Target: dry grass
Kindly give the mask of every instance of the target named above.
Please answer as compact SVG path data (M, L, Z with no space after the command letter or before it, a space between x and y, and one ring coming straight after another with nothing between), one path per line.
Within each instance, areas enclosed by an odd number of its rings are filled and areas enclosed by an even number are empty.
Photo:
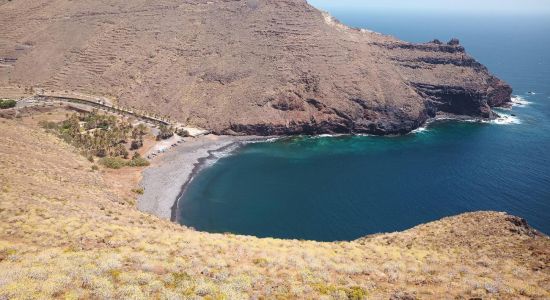
M138 299L181 299L201 297L209 299L246 299L263 297L269 299L320 298L335 299L385 298L410 296L426 299L482 297L486 299L529 298L548 299L550 295L550 242L548 237L537 234L514 218L501 213L483 212L463 215L420 226L404 232L372 236L352 242L328 243L266 239L225 234L210 234L193 231L139 212L108 185L102 173L90 171L92 164L71 147L52 136L16 121L0 119L0 299L63 298L70 299L109 298Z
M121 170L111 169L102 167L97 158L94 158L94 164L90 166L89 170L94 171L100 171L104 182L108 187L112 191L117 195L119 200L135 206L136 200L136 195L132 190L139 188L139 183L141 180L143 167L128 167ZM27 126L36 129L41 127L39 123L48 122L53 122L58 123L66 120L68 116L72 115L75 111L69 107L65 106L49 108L46 113L37 111L27 114L23 117L18 119L18 124ZM156 138L151 134L147 134L143 139L144 145L136 151L142 156L145 156L148 151L156 145Z

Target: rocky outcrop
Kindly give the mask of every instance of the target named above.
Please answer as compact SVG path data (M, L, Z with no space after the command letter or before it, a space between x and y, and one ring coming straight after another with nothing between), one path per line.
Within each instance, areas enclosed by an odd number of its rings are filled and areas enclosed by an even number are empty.
M495 77L490 77L490 83L489 88L486 92L487 98L487 104L491 107L505 107L511 105L511 95L513 90L508 84L501 80Z
M491 107L506 105L510 102L511 88L493 75L482 65L469 55L456 39L443 43L437 40L422 44L409 43L366 30L349 28L301 0L184 1L174 0L150 1L37 1L6 1L0 7L0 86L35 86L55 90L67 90L116 97L121 105L135 107L168 116L190 125L209 129L216 133L237 134L357 133L400 134L414 129L439 112L492 119Z
M484 93L476 90L469 90L466 88L459 86L441 86L417 83L412 83L416 90L429 101L430 110L431 116L435 116L435 112L439 111L459 115L463 115L476 116L484 118L491 118L493 115Z

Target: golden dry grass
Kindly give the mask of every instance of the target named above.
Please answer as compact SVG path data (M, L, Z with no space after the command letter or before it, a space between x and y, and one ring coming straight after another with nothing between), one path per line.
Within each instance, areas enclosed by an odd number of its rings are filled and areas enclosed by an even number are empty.
M404 299L408 296L424 299L465 299L476 297L487 299L550 299L550 240L522 224L519 219L502 213L486 212L466 214L419 226L404 232L371 236L352 242L327 243L270 239L196 232L139 212L106 184L102 174L91 170L92 165L74 149L56 138L19 121L0 119L0 299L45 299L49 298L88 299L122 298L127 299L186 299L190 298L229 299L264 298L268 299L321 298L334 299L385 298Z

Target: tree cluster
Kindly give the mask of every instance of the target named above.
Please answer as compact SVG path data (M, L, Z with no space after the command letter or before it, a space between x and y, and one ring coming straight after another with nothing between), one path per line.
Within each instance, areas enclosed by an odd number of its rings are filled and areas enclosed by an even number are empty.
M49 122L41 123L42 127L60 136L62 139L78 148L82 149L86 156L96 156L101 158L108 157L120 157L128 160L130 154L128 150L127 144L129 144L131 150L137 150L143 146L143 138L150 131L143 123L133 127L129 122L111 115L99 114L96 110L91 113L70 115L67 119L59 123Z
M157 136L157 140L164 140L170 138L174 135L175 129L171 126L167 126L163 124L162 123L159 127L159 133Z
M15 100L5 99L0 99L0 109L6 109L15 107L17 103Z

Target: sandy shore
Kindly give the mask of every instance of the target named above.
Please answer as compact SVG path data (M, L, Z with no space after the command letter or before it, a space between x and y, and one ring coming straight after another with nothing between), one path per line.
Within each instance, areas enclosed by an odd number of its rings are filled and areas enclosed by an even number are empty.
M247 137L223 136L208 135L196 138L186 138L184 142L164 153L160 156L154 159L150 167L144 170L142 180L140 185L144 188L144 194L138 197L137 207L141 211L149 213L165 219L175 220L176 208L176 202L184 187L192 177L195 169L206 158L210 156L210 152L216 150L226 147L238 142L257 139L249 136Z

